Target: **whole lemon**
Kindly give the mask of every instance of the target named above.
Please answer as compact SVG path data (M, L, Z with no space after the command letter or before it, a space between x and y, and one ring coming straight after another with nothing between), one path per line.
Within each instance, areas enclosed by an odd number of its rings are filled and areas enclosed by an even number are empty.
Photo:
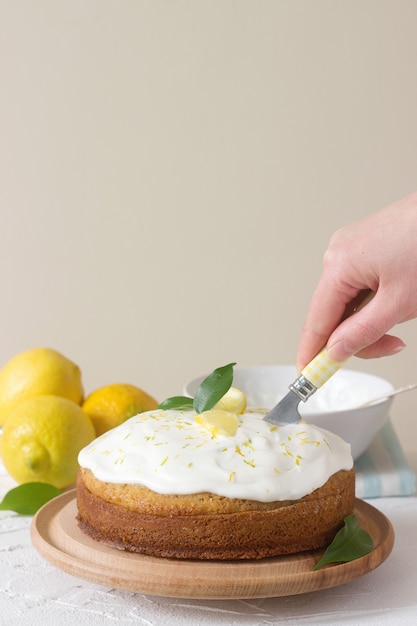
M130 384L122 383L112 383L99 388L89 394L82 405L83 409L91 419L95 429L97 436L117 426L129 418L139 413L154 409L158 406L158 402L151 396L140 388Z
M22 402L32 397L51 394L67 398L78 404L82 403L84 394L80 371L79 367L60 353L50 348L34 348L18 354L8 361L0 370L0 427L4 424L11 411Z
M95 431L90 419L77 404L68 399L52 395L45 395L32 398L18 405L9 415L4 426L0 442L0 449L2 460L7 471L19 484L32 481L49 483L61 489L74 483L78 468L78 452L95 438Z

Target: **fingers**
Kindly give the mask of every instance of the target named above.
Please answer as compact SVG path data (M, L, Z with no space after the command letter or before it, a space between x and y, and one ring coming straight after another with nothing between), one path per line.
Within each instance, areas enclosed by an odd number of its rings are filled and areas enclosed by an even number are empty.
M390 335L385 335L376 342L357 352L355 356L366 359L377 358L395 355L406 347L406 344L398 337Z
M296 360L297 370L301 371L306 364L325 346L329 338L340 322L345 312L347 304L359 293L360 289L350 288L346 288L345 291L335 289L332 285L329 284L326 276L322 276L315 292L312 297L305 322L303 326L300 338Z
M391 356L398 353L405 348L405 343L398 337L390 335L384 335L376 341L357 351L349 345L342 341L339 341L328 348L327 351L331 359L337 362L342 362L354 355L365 359L378 358L386 356Z
M417 193L412 195L357 222L336 231L331 237L323 258L323 272L316 290L311 300L300 338L297 356L297 367L299 371L326 345L331 356L337 361L345 360L354 354L366 358L395 354L405 346L400 338L386 334L397 324L417 317L417 248L416 244L417 222ZM375 298L361 310L342 322L344 307L364 288L376 292Z
M386 294L379 290L372 301L359 311L338 326L329 338L327 344L327 349L330 357L339 363L357 354L365 358L388 356L401 350L405 345L399 338L385 334L397 323L397 308L393 303L396 299L392 297L388 298Z
M377 293L372 301L367 303L364 308L339 324L346 306L345 302L346 294L337 296L335 291L323 290L324 281L318 288L312 299L311 304L301 336L297 358L297 368L299 372L326 344L330 358L337 362L342 362L355 355L365 358L372 358L393 355L403 349L405 345L400 338L385 334L398 322L403 320L398 320L398 310L395 304L397 300L394 294L388 295L381 290ZM333 303L336 297L338 301L338 307ZM315 329L314 333L311 328Z

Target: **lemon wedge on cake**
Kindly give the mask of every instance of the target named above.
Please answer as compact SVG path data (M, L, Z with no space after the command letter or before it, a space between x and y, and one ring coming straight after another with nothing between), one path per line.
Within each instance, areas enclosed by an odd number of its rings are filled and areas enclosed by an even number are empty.
M236 414L232 412L213 408L195 416L195 421L203 426L210 431L213 436L219 435L234 436L239 425L239 420Z
M239 426L239 422L238 415L245 411L247 405L245 392L231 386L224 396L217 402L213 408L195 416L195 421L203 426L210 431L213 436L219 435L234 436Z
M247 406L246 396L244 392L239 389L235 387L230 387L223 397L219 400L213 408L215 409L219 409L237 414L242 414L245 410Z

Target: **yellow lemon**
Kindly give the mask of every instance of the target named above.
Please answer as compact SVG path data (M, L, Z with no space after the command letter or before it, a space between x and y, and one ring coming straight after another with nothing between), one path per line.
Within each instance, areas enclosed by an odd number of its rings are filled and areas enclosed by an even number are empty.
M97 435L98 436L122 423L127 419L139 413L155 409L159 404L154 398L138 387L130 384L122 383L113 383L102 387L89 394L82 405L83 409L91 419Z
M246 396L244 392L234 387L230 387L224 396L218 401L214 407L214 409L220 409L238 414L244 413L247 405Z
M239 420L236 413L214 408L215 409L207 410L200 414L195 416L195 421L203 426L212 433L213 436L219 435L234 436L239 425Z
M17 406L9 415L4 426L0 442L0 451L5 468L18 483L33 482L31 481L49 483L59 488L63 488L75 482L78 466L78 452L95 438L95 431L90 419L77 404L65 398L51 395L44 395L29 399Z
M67 398L80 405L83 399L83 389L80 370L77 365L55 350L48 348L34 348L18 354L6 363L0 370L0 427L4 424L10 412L23 401L36 396L53 394Z

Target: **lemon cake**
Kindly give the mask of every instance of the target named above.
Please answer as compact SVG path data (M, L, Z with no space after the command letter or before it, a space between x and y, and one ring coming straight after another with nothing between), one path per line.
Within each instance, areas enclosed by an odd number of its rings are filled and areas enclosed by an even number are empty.
M354 511L355 479L350 446L336 435L304 422L278 427L266 422L262 410L249 410L234 417L236 424L228 422L225 430L219 421L187 411L157 409L133 417L95 440L80 452L77 485L78 522L81 529L93 538L121 549L156 556L183 559L256 559L316 549L329 545L346 516Z

